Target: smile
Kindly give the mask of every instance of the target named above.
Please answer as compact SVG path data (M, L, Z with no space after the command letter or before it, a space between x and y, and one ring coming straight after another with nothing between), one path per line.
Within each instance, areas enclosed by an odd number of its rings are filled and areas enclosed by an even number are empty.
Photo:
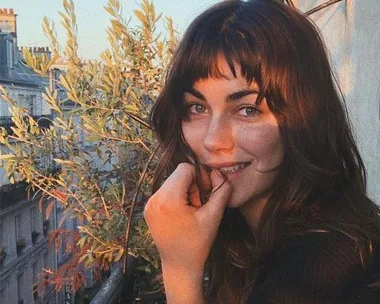
M208 165L206 166L210 169L217 169L224 174L229 174L237 172L242 170L247 167L250 163L248 162L243 162L241 163L237 163L233 165L226 164L220 164Z
M241 163L233 166L227 167L218 168L223 173L228 174L237 172L245 168L248 164L249 163Z

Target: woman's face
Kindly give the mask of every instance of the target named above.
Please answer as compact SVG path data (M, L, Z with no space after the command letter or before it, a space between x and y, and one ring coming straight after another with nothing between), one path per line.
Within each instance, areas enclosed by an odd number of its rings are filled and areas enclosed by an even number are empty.
M253 81L250 85L241 74L240 67L236 66L237 78L234 77L224 59L220 59L218 63L220 71L227 77L202 79L194 83L193 87L184 94L184 101L189 114L189 120L182 123L182 130L186 141L198 158L201 164L208 169L218 169L226 176L233 189L228 205L232 208L239 207L248 221L257 221L274 185L276 177L283 159L283 147L276 118L270 111L264 98L259 106L256 102L258 94L258 85Z

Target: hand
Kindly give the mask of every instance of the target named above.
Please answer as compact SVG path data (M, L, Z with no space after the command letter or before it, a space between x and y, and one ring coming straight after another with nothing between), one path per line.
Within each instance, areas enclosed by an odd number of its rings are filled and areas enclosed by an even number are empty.
M210 197L206 204L201 205L199 198L199 190L196 185L195 180L195 168L192 164L181 163L160 188L149 200L144 211L144 216L161 257L162 263L172 269L177 267L182 270L199 272L204 270L205 263L210 252L212 244L216 237L219 226L221 222L224 210L232 190L230 185L219 172L212 171L209 178L203 172L202 176L203 184L211 184L212 189ZM191 200L191 206L188 204Z

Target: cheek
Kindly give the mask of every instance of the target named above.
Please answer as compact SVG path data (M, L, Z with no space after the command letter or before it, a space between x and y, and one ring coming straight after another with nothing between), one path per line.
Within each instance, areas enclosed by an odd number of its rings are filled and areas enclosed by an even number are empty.
M261 125L257 125L253 127L248 128L237 133L239 138L240 146L241 148L254 157L258 165L263 166L279 165L282 161L283 157L283 146L279 131L278 124L263 124Z
M203 133L202 129L200 128L201 126L196 127L195 128L193 123L186 122L182 122L181 129L182 127L182 133L186 142L192 150L196 153L199 148L202 139Z

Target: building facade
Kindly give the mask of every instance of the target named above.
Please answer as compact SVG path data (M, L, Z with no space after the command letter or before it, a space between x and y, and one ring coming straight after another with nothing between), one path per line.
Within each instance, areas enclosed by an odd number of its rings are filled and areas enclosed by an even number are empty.
M56 253L54 246L48 245L48 236L50 231L55 228L64 211L56 203L49 200L41 200L41 195L34 193L28 193L26 183L11 184L7 178L4 170L0 167L0 304L66 303L65 299L72 298L71 292L62 291L58 294L48 285L44 294L34 286L45 278L43 270L55 270L68 259L62 251ZM50 84L49 78L43 77L35 73L23 62L21 52L17 44L17 16L12 9L0 9L0 84L17 104L25 108L38 122L40 126L49 126L52 117L50 108L42 96L46 86ZM0 97L0 126L12 133L12 123L7 102ZM49 48L31 48L32 53L49 55ZM73 229L73 223L68 220L64 222L64 228ZM46 218L47 208L51 210ZM52 208L47 207L52 203Z

